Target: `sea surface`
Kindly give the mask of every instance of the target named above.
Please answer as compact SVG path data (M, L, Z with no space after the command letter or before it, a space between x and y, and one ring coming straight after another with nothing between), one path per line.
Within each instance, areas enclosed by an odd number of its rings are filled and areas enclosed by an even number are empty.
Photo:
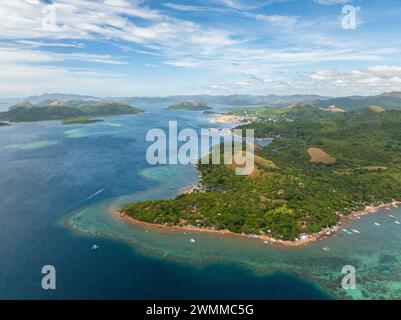
M171 231L130 225L111 213L125 203L147 199L172 198L184 187L198 182L198 174L192 165L174 165L152 166L147 163L145 156L148 145L145 138L149 128L167 129L169 119L177 121L179 128L220 128L209 123L210 118L200 112L162 111L162 105L140 105L148 112L138 115L106 117L103 122L87 125L64 126L59 122L22 123L0 128L0 299L336 299L362 299L401 298L401 225L396 224L389 214L401 220L401 211L395 208L348 222L346 228L359 230L360 234L340 232L335 236L301 248L283 248L257 240L216 234ZM41 286L43 265L52 265L56 268L57 290L45 291ZM357 285L356 289L346 290L341 287L342 269L346 265L355 266ZM96 252L91 249L95 243L100 247Z

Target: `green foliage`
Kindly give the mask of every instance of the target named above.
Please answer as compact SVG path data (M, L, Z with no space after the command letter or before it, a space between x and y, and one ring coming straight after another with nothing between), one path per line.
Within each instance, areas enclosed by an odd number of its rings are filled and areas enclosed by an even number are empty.
M237 233L268 234L279 239L294 239L304 232L310 233L317 232L326 227L334 225L339 219L337 212L348 214L356 210L361 210L367 205L401 199L401 111L389 111L382 113L376 113L365 109L356 112L340 113L332 113L308 106L281 109L259 108L234 111L249 117L256 117L252 123L242 125L241 128L254 128L258 137L276 137L271 144L256 152L257 155L274 162L278 168L257 167L261 174L253 178L235 175L235 171L224 165L197 165L202 174L202 183L208 192L182 195L172 200L140 202L128 205L123 209L127 214L137 219L149 222L175 225L179 224L229 230ZM321 148L338 159L336 163L329 166L311 163L306 149L312 146ZM367 170L366 167L379 166L386 168L381 170Z
M90 124L100 122L104 121L103 120L97 119L92 119L85 117L80 117L78 118L73 118L65 119L61 122L65 125L82 124Z
M204 111L211 110L213 109L206 104L202 102L194 101L186 101L178 104L175 104L167 108L167 110L179 110L198 111Z
M136 114L142 112L142 111L136 108L116 102L100 101L46 101L37 105L33 105L26 103L12 107L9 111L0 113L0 120L5 120L15 122L30 122L35 121L62 120L76 118L87 118L95 116L103 116L127 114Z

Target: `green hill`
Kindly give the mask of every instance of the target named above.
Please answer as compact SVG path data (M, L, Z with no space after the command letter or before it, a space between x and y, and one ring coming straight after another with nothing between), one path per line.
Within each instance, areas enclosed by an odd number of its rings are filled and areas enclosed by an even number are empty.
M271 145L254 149L258 159L264 159L276 165L269 167L260 165L260 161L255 161L256 168L251 176L238 176L232 168L223 164L217 165L197 165L203 177L201 181L205 191L186 195L181 195L174 199L158 201L148 201L130 204L122 209L126 214L136 219L152 223L172 225L189 225L220 230L228 229L233 232L258 235L267 234L277 239L290 240L296 239L303 233L314 233L336 224L340 218L339 213L346 215L363 209L367 206L390 202L394 199L401 200L401 110L392 110L378 113L366 108L359 111L335 113L310 106L295 106L291 108L276 109L262 108L235 110L239 114L246 114L252 122L243 125L239 128L254 128L256 137L275 137ZM319 158L331 160L320 162Z
M175 104L167 108L166 110L179 110L198 111L202 111L211 110L213 109L206 104L206 103L195 101L186 101L181 103Z
M312 102L315 106L322 108L327 108L334 105L338 106L342 109L349 111L365 108L371 105L376 105L386 110L395 109L401 109L401 92L392 92L373 96L357 96L343 97L327 99L318 99Z
M37 121L58 120L62 120L74 118L86 118L96 116L104 116L130 114L136 114L144 111L118 102L102 101L85 101L75 100L71 101L49 100L34 105L26 101L16 105L8 111L0 113L0 120L4 120L14 122L26 122Z

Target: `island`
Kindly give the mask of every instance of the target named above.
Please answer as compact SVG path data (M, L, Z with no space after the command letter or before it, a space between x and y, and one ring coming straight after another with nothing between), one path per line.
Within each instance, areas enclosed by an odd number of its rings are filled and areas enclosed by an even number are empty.
M10 110L5 112L0 112L0 120L14 122L32 122L36 121L63 120L70 123L75 121L70 119L81 119L77 122L93 122L92 117L119 115L137 114L143 112L142 110L119 102L109 101L93 101L73 100L69 101L55 100L49 100L35 104L33 104L27 101L22 102L10 108Z
M91 124L101 122L103 122L103 120L99 119L93 119L85 117L81 117L77 118L72 118L64 119L62 122L63 125L67 125L82 124Z
M120 215L134 223L146 223L157 226L199 231L231 233L276 242L291 244L304 244L320 237L330 235L340 227L340 223L347 217L372 212L401 198L401 110L378 111L367 107L357 111L333 112L309 105L293 105L286 108L274 108L264 107L232 110L231 114L240 117L242 123L238 128L253 128L258 139L273 138L272 143L266 147L255 146L255 168L250 176L240 176L235 174L236 165L207 165L199 163L197 167L201 175L200 183L187 192L172 199L132 203L121 208Z
M211 110L213 109L206 104L206 103L199 101L185 101L180 103L172 105L169 107L165 109L168 110L178 110L197 111L204 111Z

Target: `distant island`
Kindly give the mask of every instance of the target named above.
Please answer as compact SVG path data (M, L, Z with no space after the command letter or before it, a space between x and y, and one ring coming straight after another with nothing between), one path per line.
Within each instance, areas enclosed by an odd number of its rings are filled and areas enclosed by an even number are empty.
M264 107L232 110L231 114L240 118L244 123L237 128L253 128L257 138L273 138L272 144L264 147L255 145L255 169L249 177L235 175L236 165L207 165L199 163L197 167L202 177L199 185L193 187L190 192L169 200L146 201L129 204L121 209L121 215L135 222L200 231L233 233L273 241L302 244L333 232L338 229L343 217L353 214L362 214L401 198L401 139L399 128L401 124L401 110L384 111L380 108L365 108L357 111L335 112L308 105L295 105L285 108L274 108Z
M91 124L101 122L103 122L103 120L99 119L92 119L85 117L80 117L78 118L71 118L65 119L61 122L65 125L83 124Z
M144 112L141 110L119 102L107 101L93 101L73 100L69 101L55 100L47 100L34 104L33 104L28 101L21 102L10 108L10 110L5 112L0 112L0 120L14 122L30 122L37 121L60 120L64 120L65 124L70 124L74 122L79 123L92 123L99 120L90 119L93 117L132 114Z
M28 97L24 101L34 104L55 100L64 101L72 101L76 100L85 101L113 101L128 105L132 105L154 103L160 103L173 106L185 102L202 101L203 104L211 104L242 107L247 106L269 106L273 108L284 108L290 105L302 104L306 104L325 109L332 107L332 112L351 111L359 110L367 107L370 105L377 105L386 110L397 109L401 109L401 92L393 91L395 92L385 92L377 95L365 96L356 96L334 97L305 94L283 95L277 95L273 94L256 96L252 95L240 94L216 96L214 95L181 95L162 97L122 97L102 98L93 96L85 95L54 93L47 93L37 96ZM0 99L0 104L15 104L17 99Z
M206 103L198 101L186 101L176 104L172 105L169 107L165 109L168 110L179 110L198 111L202 111L211 110L213 109L206 104Z

